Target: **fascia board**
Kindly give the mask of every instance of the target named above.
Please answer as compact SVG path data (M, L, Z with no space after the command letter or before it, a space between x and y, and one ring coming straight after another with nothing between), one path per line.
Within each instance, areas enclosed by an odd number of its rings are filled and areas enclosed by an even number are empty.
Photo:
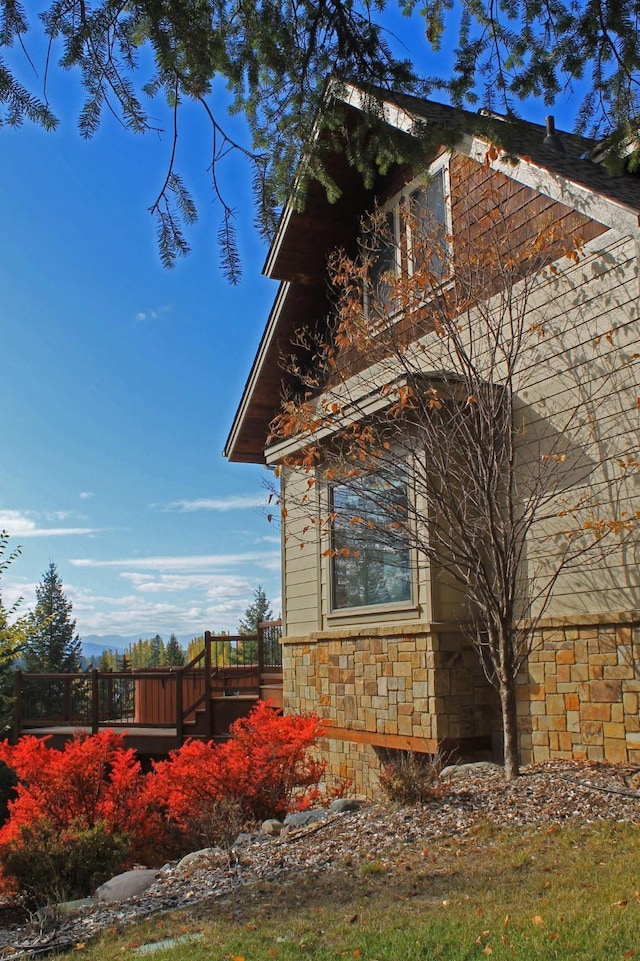
M222 454L227 458L231 457L247 411L249 407L257 384L261 377L267 354L277 330L282 309L285 303L290 287L289 282L283 282L280 286L271 311L248 378L226 443Z
M265 462L270 466L314 443L327 439L338 431L342 430L372 414L389 406L391 402L390 398L382 397L379 393L371 392L369 396L347 406L341 416L334 419L330 427L323 427L313 432L307 432L270 446L265 452Z
M399 106L391 100L383 100L381 104L382 110L382 117L387 124L401 131L409 134L413 133L418 119L407 110ZM367 109L367 105L374 99L364 91L352 84L340 84L336 89L334 94L346 104L364 113Z

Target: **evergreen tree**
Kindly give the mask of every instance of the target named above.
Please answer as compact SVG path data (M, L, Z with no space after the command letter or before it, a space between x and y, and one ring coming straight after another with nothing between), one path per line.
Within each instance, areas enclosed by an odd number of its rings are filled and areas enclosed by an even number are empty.
M258 632L258 626L261 622L271 620L273 615L270 603L262 586L260 584L254 591L254 600L246 609L243 617L240 621L238 627L238 633L242 635L256 635Z
M36 605L28 620L28 628L24 654L26 672L45 673L79 672L81 663L81 640L75 632L76 622L71 619L72 604L65 596L62 583L55 563L51 562L40 583L36 588Z
M551 4L522 0L497 3L483 0L438 0L420 5L411 0L333 0L305 4L292 0L267 0L263 3L149 0L115 5L111 0L48 0L37 17L28 4L0 0L0 121L17 126L26 119L53 130L59 123L48 100L31 88L32 75L51 73L57 50L63 70L76 68L86 97L78 116L81 133L90 138L99 128L103 111L116 113L126 128L137 133L158 129L156 97L165 95L174 131L181 126L180 111L200 108L211 130L213 189L221 210L222 266L231 280L238 280L239 266L233 219L234 198L225 198L216 166L233 150L247 161L253 174L259 222L265 233L272 232L278 210L290 190L303 142L314 142L314 153L306 157L306 171L323 183L332 199L340 193L322 151L330 149L334 130L354 138L345 153L369 182L404 152L402 137L381 125L373 131L370 110L363 124L347 125L329 110L323 112L326 136L313 138L328 78L348 78L367 88L372 99L380 89L443 97L455 105L517 115L517 101L536 96L548 106L566 90L578 89L577 122L580 132L599 136L617 130L611 145L620 157L638 138L640 107L640 28L636 0L592 0L588 5L559 0ZM156 218L161 258L168 267L189 250L185 232L197 219L196 207L178 170L180 143L176 140L150 213ZM415 33L424 38L424 54L413 63L392 51L385 13L398 11L416 16ZM230 97L233 112L245 114L250 134L243 143L225 128ZM444 75L421 76L421 64L433 64L432 52L440 49L452 52ZM495 138L507 137L510 128L518 145L518 125L495 123ZM38 71L30 58L41 50L46 62Z
M175 633L172 633L168 642L165 648L165 658L164 663L168 666L183 666L185 662L184 652L176 637Z
M19 602L8 609L4 606L0 591L0 739L10 735L13 722L13 694L15 665L24 645L26 620L23 616L10 622L12 617L16 612ZM9 537L7 531L0 531L0 576L20 554L19 547L7 554ZM0 768L0 822L2 818L2 772Z
M118 658L117 651L112 649L106 649L100 654L96 665L98 670L103 672L110 671L114 671L118 669Z

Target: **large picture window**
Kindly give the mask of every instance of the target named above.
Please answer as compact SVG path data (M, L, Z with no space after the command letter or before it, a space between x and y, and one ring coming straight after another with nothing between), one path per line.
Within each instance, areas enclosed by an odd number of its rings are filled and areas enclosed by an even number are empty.
M333 522L333 543L331 552L333 609L341 609L402 602L411 600L410 553L407 529L407 484L404 478L392 485L375 477L369 477L346 485L336 485L331 491Z

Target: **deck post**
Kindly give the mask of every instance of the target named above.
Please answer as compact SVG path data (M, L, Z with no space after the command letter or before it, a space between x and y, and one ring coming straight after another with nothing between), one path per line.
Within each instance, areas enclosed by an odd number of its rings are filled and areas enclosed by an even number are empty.
M175 694L176 716L175 721L177 746L180 747L183 740L183 724L184 720L183 711L183 671L182 667L177 667L172 672L175 679Z
M213 739L212 720L211 687L212 673L212 664L211 651L212 637L210 631L205 631L205 652L204 681L205 701L204 705L207 735L209 739Z
M21 733L22 694L22 671L19 669L15 671L14 684L14 718L12 742L15 744L20 737Z
M99 730L99 697L98 670L94 668L91 672L91 688L92 692L91 711L91 724L92 734L97 734Z
M257 626L257 637L258 659L258 689L260 686L264 669L264 626L261 621Z
M71 719L71 681L70 677L66 676L63 679L63 713L64 721L67 725Z

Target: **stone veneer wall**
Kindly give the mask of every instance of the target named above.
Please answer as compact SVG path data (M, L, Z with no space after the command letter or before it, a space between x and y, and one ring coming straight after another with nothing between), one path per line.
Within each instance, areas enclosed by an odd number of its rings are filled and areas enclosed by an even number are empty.
M435 753L450 740L494 736L494 745L500 743L501 723L496 695L485 680L473 649L465 645L459 632L441 625L415 624L389 628L345 629L283 639L284 704L287 711L316 711L336 729L336 736L326 738L319 747L328 764L328 779L351 779L359 794L374 795L384 749L406 749ZM640 764L640 613L548 619L541 623L539 641L518 681L517 696L521 763L526 764L556 757L573 757Z
M556 757L573 757L640 764L640 612L621 614L549 619L541 625L539 645L532 653L518 683L518 721L522 763L526 764Z
M284 707L288 711L316 711L341 734L327 739L320 745L331 776L353 780L357 792L371 794L376 791L381 748L410 749L434 754L446 740L483 736L488 740L496 726L497 704L494 694L484 677L473 649L463 643L459 631L427 624L416 624L391 627L344 628L302 637L283 638Z

